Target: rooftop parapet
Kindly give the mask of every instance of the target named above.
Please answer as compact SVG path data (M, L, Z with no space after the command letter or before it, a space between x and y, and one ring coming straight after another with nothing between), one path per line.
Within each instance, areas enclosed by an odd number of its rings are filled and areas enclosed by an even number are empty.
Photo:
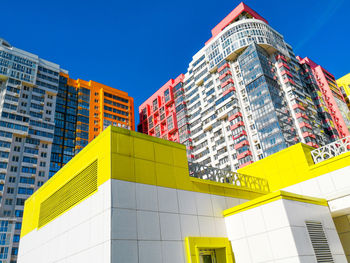
M347 137L318 149L317 149L302 143L297 144L265 158L238 170L239 173L255 176L266 179L269 183L270 191L276 191L292 185L294 185L319 176L341 169L350 165L349 137Z
M222 173L224 180L202 180L206 178L199 176L195 178L190 176L185 145L180 144L124 129L110 126L90 143L26 201L25 205L21 237L36 229L39 229L63 214L98 191L100 186L111 179L183 190L237 198L251 200L266 193L266 188L257 186L260 181L256 177L240 175L228 172ZM215 170L216 175L220 173ZM212 176L206 179L213 179Z

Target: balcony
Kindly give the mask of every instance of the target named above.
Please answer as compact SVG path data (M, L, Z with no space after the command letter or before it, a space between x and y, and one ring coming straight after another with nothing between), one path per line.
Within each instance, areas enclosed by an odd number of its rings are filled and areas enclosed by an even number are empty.
M299 124L300 128L305 127L310 128L308 129L312 129L312 126L309 124L305 122L302 122Z
M299 108L300 109L304 111L305 111L305 108L301 105L297 103L293 105L293 109Z
M309 119L307 115L303 113L297 113L296 116L297 119L302 117L303 118L308 120Z
M252 163L253 163L253 161L249 161L245 163L244 163L239 166L239 168L242 168Z
M270 191L268 181L265 179L248 175L238 173L227 170L215 168L214 167L206 166L196 163L188 162L189 171L189 175L194 178L212 181L222 183L226 183L234 186L240 189L243 189L257 191L263 193L269 193Z
M309 132L305 132L301 135L305 138L308 137L314 138L315 140L315 135Z
M242 117L242 113L240 112L236 112L236 113L230 116L229 116L228 120L231 121L237 118L238 117Z
M242 121L239 122L235 124L230 126L231 131L232 131L241 126L244 126L244 122Z
M228 75L232 75L232 74L229 70L227 71L221 75L219 76L219 80L221 80L227 76Z
M252 156L252 152L250 150L246 150L248 151L242 152L242 153L237 155L237 159L239 160L245 157L250 155L251 156Z
M217 72L220 72L227 67L229 67L229 65L230 64L226 63L224 65L217 69Z
M236 150L244 146L249 145L249 141L246 139L240 142L234 146L235 150Z
M233 83L235 82L231 79L226 80L224 83L221 84L221 88L223 88L230 83L234 84Z
M235 87L233 86L229 88L225 90L224 89L222 96L224 96L231 92L231 91L235 91Z
M233 140L234 140L244 135L246 136L247 134L248 133L244 130L236 136L233 136Z

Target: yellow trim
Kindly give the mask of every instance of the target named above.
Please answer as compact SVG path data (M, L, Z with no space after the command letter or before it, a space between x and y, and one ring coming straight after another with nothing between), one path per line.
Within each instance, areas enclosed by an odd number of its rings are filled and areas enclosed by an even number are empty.
M228 238L214 237L185 237L185 243L187 259L187 263L200 263L200 257L199 252L200 254L201 249L212 249L216 251L217 262L224 263L231 263L235 262L230 242Z
M284 191L279 190L255 199L244 203L229 209L224 210L223 212L223 216L225 217L238 213L254 208L255 208L268 203L283 199L301 202L307 203L324 206L328 206L327 200L323 199L300 195Z
M267 179L269 183L270 190L273 191L279 190L284 188L319 176L345 167L349 166L350 162L350 152L345 153L322 162L315 164L314 163L311 156L311 152L314 148L302 143L299 143L290 147L240 169L237 171L240 173L254 176Z

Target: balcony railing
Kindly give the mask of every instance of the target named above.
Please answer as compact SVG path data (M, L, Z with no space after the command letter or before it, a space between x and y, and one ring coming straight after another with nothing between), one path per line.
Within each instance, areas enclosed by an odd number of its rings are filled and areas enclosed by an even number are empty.
M337 156L346 152L350 152L350 136L348 136L331 143L324 146L311 151L311 153L314 163L316 164L323 161Z
M189 172L191 177L213 181L223 183L227 183L242 189L247 190L255 191L263 193L269 193L270 191L268 183L266 179L256 177L242 174L230 171L202 165L198 163L189 162Z

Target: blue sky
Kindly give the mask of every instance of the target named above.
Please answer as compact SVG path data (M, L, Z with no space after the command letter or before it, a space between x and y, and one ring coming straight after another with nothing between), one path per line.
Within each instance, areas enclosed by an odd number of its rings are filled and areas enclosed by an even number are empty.
M171 78L175 78L179 73L185 73L193 55L198 51L211 36L210 30L241 2L230 0L214 1L203 0L153 1L124 1L88 0L82 1L74 0L46 1L2 0L2 24L0 37L4 38L17 47L36 54L43 58L59 64L70 72L71 78L91 79L125 91L135 98L135 110L146 99ZM248 0L245 3L269 21L269 24L283 35L286 41L292 45L297 55L309 57L324 67L338 78L350 72L349 27L350 23L348 17L350 9L350 0L300 0L290 1L272 0L268 1ZM138 124L138 115L135 122Z

